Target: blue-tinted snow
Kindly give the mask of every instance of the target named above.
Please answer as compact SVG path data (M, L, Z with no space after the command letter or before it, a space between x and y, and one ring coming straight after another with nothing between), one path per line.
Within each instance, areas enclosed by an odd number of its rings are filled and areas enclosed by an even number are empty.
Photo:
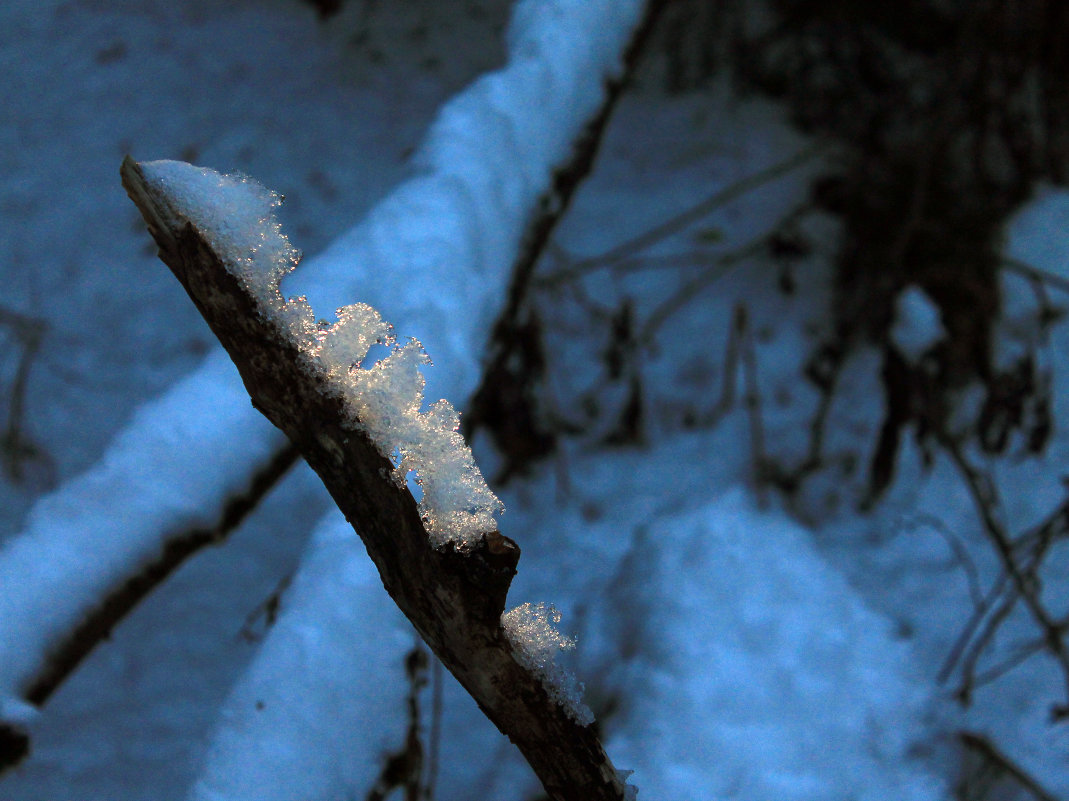
M189 143L201 146L200 162L247 172L287 193L295 243L314 252L403 174L396 157L418 134L449 81L346 55L344 26L320 30L294 3L139 3L105 2L88 4L13 1L4 5L2 97L15 125L0 124L0 214L8 303L41 314L49 297L65 298L44 369L35 371L34 433L58 456L61 479L88 465L136 405L196 363L192 342L207 342L178 287L152 256L131 257L145 242L145 232L125 230L133 213L115 182L119 135L132 142L135 158L174 157ZM971 608L967 579L945 534L971 545L985 577L994 572L966 492L945 464L928 473L908 442L899 461L899 481L874 517L844 514L834 526L824 522L858 476L844 471L816 479L793 511L821 524L804 532L778 512L760 513L732 487L752 474L745 417L735 412L710 436L666 441L662 449L563 454L531 482L520 482L504 496L511 509L506 533L526 541L514 598L550 598L565 611L565 633L580 635L575 667L609 735L610 753L645 793L689 779L699 788L726 782L716 764L694 765L685 748L663 748L663 764L628 763L634 741L658 750L656 729L634 729L642 704L652 723L670 715L697 725L689 708L672 706L683 690L724 695L747 658L747 621L724 631L735 667L720 673L703 664L675 683L672 654L647 654L633 642L630 670L614 670L623 641L609 619L658 602L680 617L642 641L686 644L687 629L721 625L682 614L703 593L666 594L662 581L636 587L615 580L640 528L658 532L670 550L673 520L700 542L748 521L814 569L811 593L841 632L844 619L873 622L841 668L819 654L778 650L793 630L828 636L797 617L749 643L769 648L743 690L754 697L750 733L765 699L780 700L766 738L753 737L728 762L737 781L724 794L739 799L776 775L755 776L747 762L783 758L788 792L824 798L854 780L925 788L925 767L917 762L886 763L916 733L948 788L961 761L942 733L959 725L986 734L1059 797L1069 795L1066 728L1049 724L1049 705L1059 691L1057 672L1037 658L980 692L966 713L945 698L935 707L951 724L929 727L913 691L950 694L932 678ZM245 613L275 585L291 553L323 499L306 476L288 484L226 548L203 555L148 600L60 691L34 723L36 752L22 769L0 780L0 794L15 801L76 795L86 801L180 798L195 775L220 702L252 650L234 636ZM574 253L593 253L659 221L715 187L793 153L799 143L775 115L706 97L669 101L653 92L644 98L650 113L623 114L562 238ZM703 295L703 309L675 317L644 366L651 391L667 415L673 395L700 385L690 348L722 353L735 293L742 286L754 315L773 332L757 348L770 444L800 442L808 419L780 397L805 398L810 390L796 373L811 346L782 300L761 291L775 281L765 270L741 270ZM447 680L439 798L515 801L538 793L532 774L461 689ZM840 772L803 783L799 754L777 734L780 721L796 732L823 689L828 710L843 709L835 687L791 686L763 664L796 667L802 677L827 668L853 692L869 686L877 727L865 736L885 750L865 753L848 743ZM1058 479L1069 456L1065 435L1058 430L1047 458L998 465L1008 518L1025 526L1042 518L1064 495ZM846 453L880 421L875 357L862 353L848 365L829 438L830 453ZM1063 271L1064 200L1045 195L1011 227L1009 254L1052 272ZM806 192L804 179L749 196L709 224L745 240ZM385 295L419 292L407 307L464 317L469 299L361 268L354 276ZM445 64L497 55L494 36L431 24L431 35L447 42ZM112 532L111 506L122 508L120 463L105 462L115 479L100 492L108 498L70 518L85 528ZM203 419L245 414L246 399L208 393L189 407ZM720 586L676 579L685 555L657 551L649 571L716 598ZM380 4L400 61L409 4ZM809 719L822 742L840 743L857 720L847 711L845 724ZM734 718L712 716L702 739L723 752ZM441 197L422 201L444 214L435 236L451 236L471 222L439 205ZM30 498L4 484L9 527ZM397 698L404 674L383 675L375 692ZM1021 320L1036 310L1025 284L1013 297ZM1056 370L1056 420L1065 418L1065 380ZM255 451L233 437L225 442L236 463ZM364 733L351 733L353 762L363 759ZM1051 353L1068 352L1063 328L1055 327ZM404 713L400 706L379 725L396 731ZM745 601L729 598L727 618L739 620ZM807 269L802 294L825 291ZM746 585L776 605L775 586ZM826 557L850 579L846 586L817 557ZM783 567L777 574L788 587L803 579ZM169 480L183 487L191 477L176 467ZM147 502L136 517L158 526ZM624 688L625 712L609 714ZM830 251L834 229L815 238ZM515 189L493 187L503 205ZM649 275L633 286L660 290ZM611 605L595 596L612 585ZM654 690L663 710L641 693ZM349 793L366 797L366 781Z
M427 397L466 398L475 388L479 373L478 350L484 344L501 303L523 231L538 197L551 187L552 171L570 155L572 141L601 102L604 79L618 72L620 55L642 5L634 0L589 0L585 2L522 0L516 6L508 35L510 61L506 69L485 75L443 106L413 160L418 175L398 187L357 226L284 284L285 294L306 295L314 308L336 308L358 299L377 307L400 330L419 339L440 363L449 367L428 375Z
M376 569L346 520L336 509L319 522L301 561L292 586L286 591L279 618L248 671L242 676L222 708L221 719L202 774L189 796L193 801L257 801L346 798L352 788L372 785L382 767L382 755L400 750L406 735L406 719L397 712L405 708L408 686L401 680L406 656L418 642L418 636L383 589Z
M54 645L56 636L71 629L109 591L137 571L137 566L156 560L170 533L211 524L249 460L263 461L282 445L282 435L265 420L248 413L248 396L227 355L218 351L194 374L176 383L165 396L141 406L130 422L116 436L103 460L94 468L37 501L21 533L0 545L0 670L0 696L11 696L41 665L41 655ZM201 408L211 408L213 425L205 427Z
M889 333L892 342L901 355L910 362L917 362L925 352L939 342L947 334L941 325L939 309L928 295L917 286L909 285L901 292L896 303L895 319Z

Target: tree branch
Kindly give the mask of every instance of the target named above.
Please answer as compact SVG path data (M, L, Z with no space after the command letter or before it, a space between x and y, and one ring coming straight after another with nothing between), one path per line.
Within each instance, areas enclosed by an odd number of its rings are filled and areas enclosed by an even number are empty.
M288 443L253 469L244 488L233 487L230 495L221 500L216 518L208 524L162 532L157 545L145 549L145 557L114 573L99 596L70 619L70 624L46 640L35 658L35 664L18 683L17 697L36 707L41 707L81 663L143 599L162 583L191 556L205 547L223 543L299 458L296 448ZM0 774L22 761L30 752L30 739L19 722L0 718Z
M65 638L54 646L46 663L24 692L25 699L40 707L99 642L109 637L113 628L145 597L195 553L205 547L223 542L295 462L299 454L291 444L280 451L252 477L251 485L246 493L232 497L222 510L219 520L214 526L191 529L169 539L156 560L143 566L139 572L131 576L105 596Z
M411 493L392 479L393 464L364 433L347 424L343 398L333 391L326 377L302 369L297 345L227 266L202 233L176 209L170 199L147 181L139 165L127 157L121 169L124 187L147 221L162 260L170 267L235 363L255 407L286 434L323 481L338 506L362 538L388 592L442 662L476 700L489 719L518 746L554 801L621 801L626 790L590 725L582 726L548 692L540 677L518 663L499 620L520 553L516 544L494 531L465 554L448 546L433 548Z

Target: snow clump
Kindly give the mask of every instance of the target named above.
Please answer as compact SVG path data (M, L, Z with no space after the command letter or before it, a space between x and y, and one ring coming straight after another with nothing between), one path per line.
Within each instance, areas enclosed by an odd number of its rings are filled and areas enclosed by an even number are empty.
M395 459L394 480L402 487L411 471L422 490L419 510L433 546L471 547L497 528L495 518L505 507L488 487L459 431L459 414L447 400L440 400L422 412L425 381L419 368L431 361L415 338L399 346L389 323L371 306L359 303L337 309L337 323L317 322L305 297L282 299L280 281L295 268L300 254L288 242L274 213L282 198L246 176L230 175L176 161L155 161L140 164L146 180L166 197L176 220L193 222L257 302L261 316L272 321L298 345L310 373L327 378L329 388L345 398L349 426L366 432L384 456ZM390 354L370 366L363 364L372 345L388 346Z
M561 613L554 607L541 602L536 605L525 603L502 615L502 627L513 648L517 662L538 676L550 697L563 707L569 716L583 727L594 722L593 712L582 702L583 685L572 674L556 663L556 653L574 649L577 640L563 636L554 626L561 621Z
M902 291L897 300L894 322L890 331L890 338L894 346L905 359L914 364L919 362L923 355L947 335L941 321L941 312L929 295L916 285L910 285Z

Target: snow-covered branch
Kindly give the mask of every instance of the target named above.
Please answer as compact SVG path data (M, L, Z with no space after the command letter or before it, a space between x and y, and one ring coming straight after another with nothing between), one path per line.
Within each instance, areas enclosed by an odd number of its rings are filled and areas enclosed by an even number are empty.
M620 58L642 14L641 0L520 0L508 32L508 65L485 76L444 106L413 161L417 174L393 192L358 226L317 257L308 260L294 280L318 308L336 308L358 297L384 309L405 332L418 336L450 369L431 377L433 396L468 397L480 379L479 354L506 295L511 265L555 190L554 173L572 158L577 139L605 109L605 83L620 76ZM257 479L275 466L286 441L252 410L227 358L220 352L138 413L96 466L36 504L23 531L0 550L0 582L7 590L0 600L0 765L14 761L26 748L20 726L39 703L28 692L48 676L57 681L95 641L90 631L106 632L140 595L124 592L133 580L144 594L165 572L154 569L189 532L216 531L235 501L255 495ZM73 641L79 645L62 672L55 672L55 655ZM103 601L108 610L106 625L88 625L96 616Z
M507 592L519 558L519 547L495 530L473 533L465 520L449 522L450 505L437 501L429 508L419 508L388 455L396 446L405 458L415 452L422 480L433 483L435 470L448 470L463 459L428 445L431 456L419 456L420 446L407 433L420 414L421 386L413 393L403 348L367 371L358 366L369 344L380 337L381 320L361 306L363 320L353 310L322 335L304 299L284 301L277 288L291 252L269 222L262 233L255 226L268 218L259 211L235 208L235 220L226 219L212 229L189 210L199 211L189 194L217 178L189 167L144 167L128 159L122 167L124 185L147 221L161 254L236 364L255 406L289 437L323 481L339 507L362 538L390 595L438 656L501 731L517 744L554 800L624 799L625 789L585 715L579 714L510 639L501 623ZM461 490L474 492L473 508L482 504L476 482L466 469L440 481L459 485L437 493L450 499ZM247 188L224 183L221 192L248 195ZM377 372L390 376L381 381L369 377Z

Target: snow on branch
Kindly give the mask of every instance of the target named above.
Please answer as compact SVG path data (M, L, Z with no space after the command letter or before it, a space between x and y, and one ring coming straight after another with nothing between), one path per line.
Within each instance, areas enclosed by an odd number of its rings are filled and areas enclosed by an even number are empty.
M593 730L546 685L542 674L517 658L501 624L507 591L519 558L519 547L494 529L474 538L434 534L388 456L396 438L405 436L420 414L421 384L403 371L384 391L357 375L367 342L383 336L382 320L365 308L322 331L303 298L284 301L277 290L279 278L294 263L294 254L273 219L269 197L262 188L176 163L140 165L127 158L122 167L123 184L143 215L160 249L160 258L171 268L237 366L255 407L286 434L321 478L344 515L359 533L390 595L433 650L497 726L518 745L553 799L622 799L625 791ZM445 480L449 496L474 479L463 471ZM228 215L215 214L216 192L223 194ZM324 363L322 345L333 340L338 347ZM365 425L361 413L384 418ZM195 202L203 190L209 194L209 203ZM445 427L435 414L430 425ZM472 506L480 504L476 486Z
M418 335L451 368L434 379L436 393L464 398L474 389L479 377L479 350L505 298L510 264L555 197L555 173L574 158L577 139L606 107L604 86L620 76L620 56L642 13L642 0L519 0L508 31L508 66L481 79L444 106L414 161L420 172L385 199L364 221L325 252L307 261L294 279L319 308L341 307L357 295L385 309L408 332ZM95 466L37 503L23 531L0 549L0 716L0 771L26 751L23 723L88 650L187 555L225 534L229 522L251 506L293 459L279 433L253 413L226 357L216 352L186 378L141 410Z
M418 509L433 545L453 544L467 551L496 529L495 515L504 507L488 487L459 431L459 413L444 399L422 411L424 380L419 368L430 361L417 339L399 346L389 323L373 307L359 302L337 309L337 323L318 322L304 297L282 299L279 282L296 266L299 255L283 234L273 212L280 198L249 178L229 176L181 162L161 161L138 165L129 159L123 166L124 182L164 249L178 246L171 232L191 223L254 302L258 321L275 329L297 349L298 363L307 378L342 401L346 426L367 435L384 458L400 456L390 478L400 488L412 471L422 491ZM389 355L369 366L364 361L374 344L390 346Z

